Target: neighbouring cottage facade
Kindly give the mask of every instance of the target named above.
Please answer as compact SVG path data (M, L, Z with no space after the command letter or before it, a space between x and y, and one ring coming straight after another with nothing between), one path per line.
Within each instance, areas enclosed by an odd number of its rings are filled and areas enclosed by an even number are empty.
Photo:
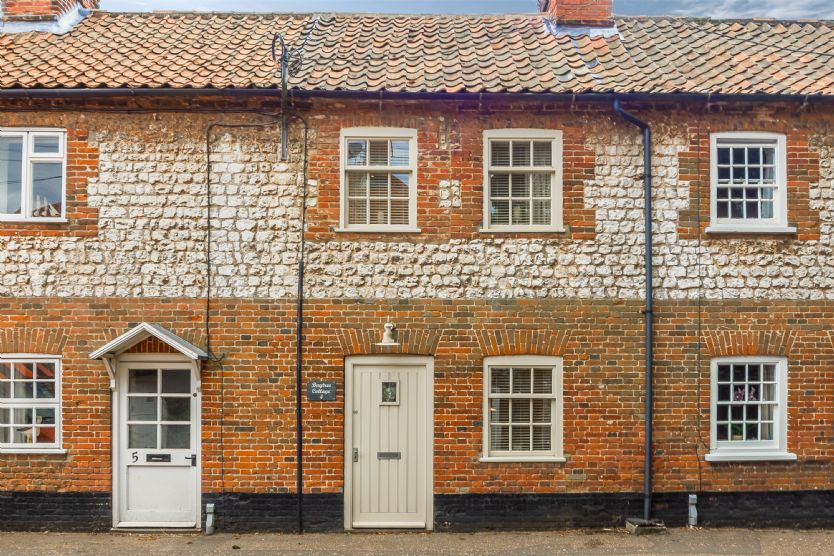
M300 445L304 530L537 528L618 523L643 511L646 399L644 155L641 132L611 107L615 99L652 129L653 321L652 515L674 525L685 524L694 493L701 523L814 526L834 523L834 154L831 25L824 22L726 22L663 18L611 18L610 2L549 2L541 14L501 16L114 14L45 1L42 13L6 0L0 30L0 421L0 529L87 529L212 526L222 530L297 530ZM271 60L270 41L280 31L292 51L291 95L282 103L280 67ZM288 141L281 145L283 108Z

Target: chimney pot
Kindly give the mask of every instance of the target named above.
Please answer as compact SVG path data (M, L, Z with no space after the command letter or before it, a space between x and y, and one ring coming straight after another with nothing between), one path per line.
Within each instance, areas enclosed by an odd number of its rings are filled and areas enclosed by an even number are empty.
M613 26L613 19L612 0L539 0L539 7L541 12L551 19L558 25L570 25L600 27L608 27Z

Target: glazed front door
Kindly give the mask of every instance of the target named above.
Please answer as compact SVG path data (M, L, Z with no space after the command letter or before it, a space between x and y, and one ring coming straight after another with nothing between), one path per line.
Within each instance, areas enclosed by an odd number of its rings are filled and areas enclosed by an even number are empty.
M430 410L431 382L430 371L425 364L399 363L395 360L352 365L351 404L351 445L346 460L351 469L350 528L430 528L428 512L428 497L430 492L431 428Z
M197 453L198 431L198 397L192 372L189 364L140 363L124 363L120 366L119 405L119 510L118 527L157 527L192 528L197 526L198 514L198 460Z

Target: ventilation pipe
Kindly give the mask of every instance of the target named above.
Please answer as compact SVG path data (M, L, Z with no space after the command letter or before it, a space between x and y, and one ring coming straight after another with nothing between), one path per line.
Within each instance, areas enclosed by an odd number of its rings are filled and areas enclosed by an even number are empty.
M652 137L650 125L622 109L619 98L615 98L613 108L616 114L642 131L643 135L644 161L644 203L645 237L645 277L646 283L644 316L645 320L645 374L646 378L645 395L645 440L644 463L644 500L643 519L647 525L651 522L652 508L652 440L653 408L653 257L652 210Z

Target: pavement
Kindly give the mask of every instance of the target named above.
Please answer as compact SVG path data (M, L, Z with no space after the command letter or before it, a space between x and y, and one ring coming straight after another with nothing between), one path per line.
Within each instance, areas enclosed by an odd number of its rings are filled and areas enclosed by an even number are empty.
M834 556L834 530L811 530L671 529L664 533L649 535L630 535L623 530L530 532L489 532L465 534L437 533L369 533L292 535L270 534L235 535L227 534L207 535L179 533L126 534L0 533L0 556L54 555L142 556L175 554L179 556L200 555L267 555L307 556L320 554L333 555L510 555L514 556L563 555L615 556L632 555L773 555Z

